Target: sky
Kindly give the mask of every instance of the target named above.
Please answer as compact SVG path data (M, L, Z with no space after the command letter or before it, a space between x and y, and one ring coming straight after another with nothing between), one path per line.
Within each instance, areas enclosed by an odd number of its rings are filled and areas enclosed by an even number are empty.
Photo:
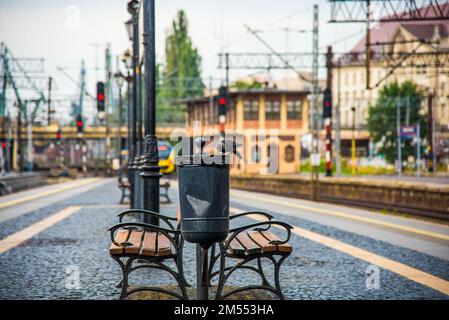
M312 26L312 6L318 3L320 12L320 46L323 53L328 44L350 36L350 39L338 43L333 49L338 52L350 50L363 36L364 25L358 24L330 24L326 22L330 19L330 4L325 1L271 0L228 0L224 1L206 0L156 0L156 35L157 57L159 62L164 62L164 45L166 34L177 11L181 9L185 10L189 20L190 34L202 57L203 77L216 79L214 85L223 78L223 71L218 69L218 53L225 51L230 52L253 52L268 53L267 49L244 28L245 23L253 29L264 31L259 34L279 52L311 52L312 37L310 33L285 32L286 28L297 30L310 30ZM104 80L104 45L109 42L114 56L120 55L130 46L124 23L129 17L126 7L127 0L0 0L0 41L4 42L16 57L35 57L44 58L46 73L54 77L56 84L55 98L75 93L76 88L56 67L63 67L73 78L78 79L81 59L86 60L87 72L87 90L94 93L96 80ZM231 80L246 74L254 73L254 71L231 71Z

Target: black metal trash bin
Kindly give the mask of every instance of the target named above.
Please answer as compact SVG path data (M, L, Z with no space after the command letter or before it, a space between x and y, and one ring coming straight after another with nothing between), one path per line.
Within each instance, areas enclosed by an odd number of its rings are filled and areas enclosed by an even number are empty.
M215 242L223 241L227 237L229 230L229 165L225 163L223 156L216 156L213 164L210 164L210 158L206 162L203 155L199 156L178 157L178 170L179 192L181 215L181 231L186 241L199 244L203 249L207 249Z

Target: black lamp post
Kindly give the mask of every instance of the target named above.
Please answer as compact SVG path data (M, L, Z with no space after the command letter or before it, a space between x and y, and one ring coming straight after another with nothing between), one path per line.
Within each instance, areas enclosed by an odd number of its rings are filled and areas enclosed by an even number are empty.
M123 55L122 60L127 70L127 90L128 102L127 100L128 108L128 171L128 178L130 182L130 208L133 209L135 204L134 203L135 186L133 173L131 170L135 154L136 141L136 137L135 116L134 108L132 102L132 78L130 73L131 61L131 54L128 49ZM129 21L124 24L128 27Z
M125 79L126 81L126 77L119 72L118 72L113 76L115 77L118 89L119 97L118 105L119 111L118 118L117 145L119 161L119 165L121 168L122 162L122 151L123 147L122 142L122 131L121 133L122 125L123 101L122 96L122 89L124 82Z
M128 11L131 15L131 25L127 24L132 40L132 57L133 81L132 99L133 103L134 119L134 136L135 147L133 157L130 168L131 169L134 182L134 191L132 203L134 209L142 209L143 205L142 203L143 183L138 171L141 165L142 141L142 130L141 126L142 120L142 113L140 85L139 42L139 1L135 0L128 1Z
M144 54L145 76L145 89L146 93L145 106L145 138L144 140L145 150L143 158L143 164L141 168L141 175L144 179L143 206L145 210L150 210L155 212L159 212L159 186L161 174L158 164L159 160L158 147L156 133L156 75L155 46L155 0L143 0L144 8L144 41L145 49ZM152 217L144 221L158 226L159 220Z

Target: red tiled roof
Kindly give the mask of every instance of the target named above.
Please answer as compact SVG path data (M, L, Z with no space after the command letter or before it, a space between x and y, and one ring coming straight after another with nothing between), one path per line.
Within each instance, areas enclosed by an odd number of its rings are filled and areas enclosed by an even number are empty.
M398 28L401 26L411 33L419 39L424 39L428 40L432 37L435 27L440 28L440 36L447 37L449 33L449 20L432 21L416 20L411 21L391 22L381 22L371 30L371 43L375 44L377 42L387 42L392 41L397 32ZM366 36L357 43L357 45L349 52L354 53L364 53L366 44ZM426 17L434 17L435 13L427 7L419 10L416 12L426 12ZM443 12L449 12L449 2L440 5L440 7ZM381 47L373 46L371 50L376 51ZM408 14L400 15L398 16L407 17Z
M434 34L435 30L435 28L438 28L439 33L441 37L447 37L447 33L448 29L446 25L439 23L441 24L416 25L418 24L408 25L403 25L401 26L417 38L423 40L427 40L432 38Z

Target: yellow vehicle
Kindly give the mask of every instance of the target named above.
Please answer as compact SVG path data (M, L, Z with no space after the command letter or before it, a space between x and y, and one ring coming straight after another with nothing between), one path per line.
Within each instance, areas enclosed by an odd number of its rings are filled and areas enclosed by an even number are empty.
M160 172L164 174L169 174L173 173L176 169L175 162L175 155L174 148L166 141L158 141L159 161Z

